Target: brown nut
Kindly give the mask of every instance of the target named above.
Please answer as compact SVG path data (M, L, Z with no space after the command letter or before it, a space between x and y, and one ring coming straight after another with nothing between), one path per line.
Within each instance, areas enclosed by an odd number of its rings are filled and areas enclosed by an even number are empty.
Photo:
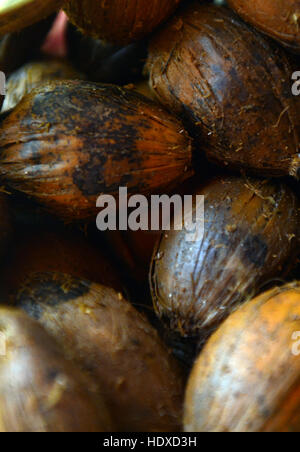
M299 203L293 192L285 185L261 180L232 177L222 177L212 181L195 193L205 196L204 236L192 242L188 241L186 230L168 232L162 235L160 243L154 253L151 274L152 297L156 311L172 328L185 336L196 336L203 340L239 305L255 294L270 278L282 276L294 265L299 247Z
M6 83L6 94L2 109L2 111L7 111L15 107L22 99L27 94L28 94L36 87L40 84L47 81L73 79L83 79L83 76L78 72L67 62L59 60L48 60L44 61L37 61L29 63L23 66L18 70L11 74Z
M185 118L187 126L197 140L201 150L204 149L209 160L216 162L220 165L246 169L254 173L274 176L291 175L296 176L300 165L299 148L300 126L300 103L298 98L292 94L291 67L283 50L273 48L269 41L252 29L227 8L193 2L152 38L150 45L148 63L151 85L162 104Z
M107 287L75 279L65 275L46 274L34 275L24 286L17 298L17 303L30 315L36 318L59 343L65 354L100 383L100 388L119 431L177 431L181 426L182 391L182 376L176 364L158 337L157 333L144 317L133 308L121 295Z
M128 193L139 193L148 194L160 189L179 183L191 174L191 141L180 122L156 104L132 91L111 85L103 85L79 81L58 81L39 86L24 98L0 126L0 176L12 187L29 195L56 214L70 220L94 216L97 211L96 200L100 194L118 194L119 186L128 186Z
M102 400L94 390L94 383L77 368L62 356L56 343L44 330L39 324L28 317L22 311L1 307L0 314L1 347L0 362L0 432L110 432L112 428L110 417Z
M294 283L265 293L241 307L226 320L210 339L195 364L188 385L186 394L184 423L186 432L300 432L300 370L299 347L300 315L300 283Z
M133 84L132 89L133 89L146 97L156 102L157 102L157 98L149 86L148 81L144 80Z
M71 22L78 26L81 31L96 37L120 44L127 44L134 41L139 40L148 35L161 23L169 17L181 0L138 0L68 0L64 7L67 14Z
M250 1L244 0L228 0L229 5L245 20L253 25L291 50L300 53L300 0L254 0Z
M63 0L2 0L0 6L0 35L21 30L48 16L59 9L62 4Z

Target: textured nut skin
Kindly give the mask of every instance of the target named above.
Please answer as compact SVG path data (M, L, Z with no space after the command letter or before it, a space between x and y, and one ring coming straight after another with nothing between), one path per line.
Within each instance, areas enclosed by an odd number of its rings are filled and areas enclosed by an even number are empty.
M30 315L36 318L59 343L65 354L100 383L100 390L107 403L119 431L175 431L179 429L182 421L182 399L183 395L182 376L177 366L159 338L156 332L146 319L131 306L121 295L107 287L75 279L65 275L43 274L31 277L18 294L17 303Z
M77 368L63 357L56 343L44 330L39 324L31 319L21 311L4 307L0 307L0 318L1 346L5 345L0 357L0 432L110 432L112 428L110 417L101 399L95 392L94 383Z
M195 2L181 11L160 31L151 39L147 66L150 73L150 84L161 102L171 110L183 116L190 131L198 140L199 151L204 150L209 159L223 166L234 168L243 168L258 174L277 176L288 174L296 176L299 168L299 146L300 128L299 99L291 93L291 68L285 53L279 48L275 48L272 43L242 21L229 9Z
M250 23L294 52L300 53L300 0L254 0L250 1L244 0L228 0L228 4L245 20Z
M191 174L191 141L180 122L155 103L132 91L111 85L103 85L79 81L58 81L42 85L24 98L0 126L0 175L10 186L31 196L54 213L64 218L72 220L94 216L99 211L96 207L96 200L102 194L118 194L119 187L127 186L129 193L140 193L147 194L176 185Z
M293 351L294 342L293 335L295 331L300 331L300 283L294 283L265 293L241 307L227 319L210 339L195 364L188 385L186 394L184 423L186 431L198 432L300 432L300 359Z
M46 17L60 8L64 0L16 0L12 2L12 0L7 0L1 3L0 10L0 35L18 31L33 24Z
M66 12L71 21L80 28L83 32L108 41L120 44L126 44L141 39L149 34L161 23L169 17L181 0L138 0L69 0L64 7Z
M2 111L7 111L15 107L22 99L25 95L30 93L36 86L46 81L80 79L84 77L71 66L71 65L64 61L58 60L49 60L47 61L37 61L28 63L20 68L20 69L11 74L6 83L6 94L2 109Z
M154 306L158 314L176 331L185 336L194 336L204 339L240 304L258 292L261 286L272 278L281 276L294 265L299 247L299 202L293 192L285 185L261 180L233 177L222 177L211 181L195 193L205 196L205 218L203 239L188 243L185 230L163 234L157 248L154 252L150 280Z

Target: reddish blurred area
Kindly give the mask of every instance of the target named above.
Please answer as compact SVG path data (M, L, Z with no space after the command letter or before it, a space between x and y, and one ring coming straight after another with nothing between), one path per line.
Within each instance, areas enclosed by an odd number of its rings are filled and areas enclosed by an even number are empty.
M52 27L52 28L47 36L45 41L42 47L42 51L43 53L51 56L63 58L67 55L67 44L66 35L68 19L66 15L63 11L60 11L57 16Z

